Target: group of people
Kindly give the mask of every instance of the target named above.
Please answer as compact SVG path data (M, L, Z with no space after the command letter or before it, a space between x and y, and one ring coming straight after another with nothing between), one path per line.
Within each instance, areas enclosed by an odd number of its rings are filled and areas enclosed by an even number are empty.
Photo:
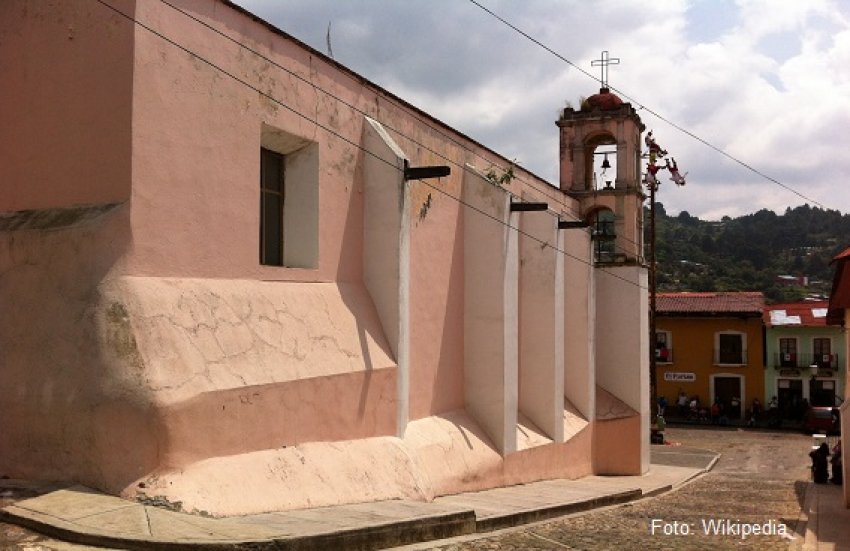
M736 418L741 412L741 400L734 396L727 402L718 397L710 407L703 406L700 402L699 396L695 395L690 397L680 390L676 403L678 417L703 422L723 425L728 424L730 418ZM761 403L755 398L748 422L752 426L761 411ZM658 400L658 414L663 416L668 405L666 397L660 396Z
M814 483L823 484L830 482L840 485L843 483L842 458L841 443L840 439L832 450L831 454L827 444L823 443L817 448L811 451L809 455L812 461L811 469ZM832 470L832 478L829 478L829 464L831 464Z
M677 417L693 421L724 425L728 424L731 419L736 419L743 415L747 425L753 427L766 416L769 426L772 419L780 419L777 400L775 396L769 403L766 410L758 398L753 399L750 408L742 411L742 402L739 398L734 396L727 400L716 398L709 408L701 403L698 395L689 397L684 391L680 391L675 404ZM658 398L657 408L657 414L664 416L668 406L667 398L663 395Z

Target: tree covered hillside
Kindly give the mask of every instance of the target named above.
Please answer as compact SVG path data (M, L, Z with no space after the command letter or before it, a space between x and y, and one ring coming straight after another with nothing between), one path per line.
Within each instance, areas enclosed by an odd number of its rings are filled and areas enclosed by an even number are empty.
M797 300L811 294L829 294L832 276L829 262L839 252L850 245L850 216L834 210L825 210L807 205L787 209L782 216L765 209L755 213L737 218L724 217L722 221L703 221L684 211L675 216L668 216L659 202L656 209L658 291L763 291L770 302ZM802 284L780 276L808 277L808 285ZM649 237L649 212L646 208L645 226L647 244Z

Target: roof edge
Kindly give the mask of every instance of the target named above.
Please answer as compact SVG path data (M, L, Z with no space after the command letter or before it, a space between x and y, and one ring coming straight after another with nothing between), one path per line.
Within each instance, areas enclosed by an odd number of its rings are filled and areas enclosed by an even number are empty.
M526 173L564 195L569 196L567 192L551 182L505 156L449 125L425 111L382 87L318 50L312 47L271 23L230 0L215 0L248 17L278 35L293 42L333 66L364 84L384 94L400 105L428 119L441 127L454 133L460 137L498 157L510 165L517 165Z

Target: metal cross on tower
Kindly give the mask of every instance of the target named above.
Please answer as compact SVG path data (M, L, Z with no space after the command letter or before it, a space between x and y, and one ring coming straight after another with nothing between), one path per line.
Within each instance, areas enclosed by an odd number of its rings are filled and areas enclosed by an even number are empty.
M601 66L601 76L600 80L601 88L606 89L608 88L608 66L621 63L619 58L610 58L607 50L601 52L601 59L591 61L591 66Z

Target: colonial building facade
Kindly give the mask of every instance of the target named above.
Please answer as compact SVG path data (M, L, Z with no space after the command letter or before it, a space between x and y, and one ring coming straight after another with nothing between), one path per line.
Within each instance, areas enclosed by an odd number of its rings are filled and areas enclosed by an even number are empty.
M656 337L657 385L659 396L665 396L670 404L675 404L678 394L685 393L689 399L696 397L701 408L708 410L715 401L722 401L727 417L733 421L743 419L754 398L764 400L764 353L762 329L763 294L758 292L707 292L703 293L659 293L657 297Z
M158 496L217 516L400 497L430 499L437 495L552 478L645 473L649 464L647 284L641 244L640 133L644 128L633 108L603 89L581 110L566 109L558 121L562 171L557 188L225 0L108 0L101 2L0 2L0 161L0 293L4 314L0 326L0 476L71 480L127 497ZM615 181L603 190L594 186L588 165L601 144L611 147L618 162ZM605 247L597 246L586 224L606 222Z
M828 301L806 301L794 303L766 305L764 315L766 351L765 396L768 400L777 397L780 412L788 418L802 418L806 404L832 407L840 404L844 397L846 364L845 349L845 336L839 327L827 326Z

